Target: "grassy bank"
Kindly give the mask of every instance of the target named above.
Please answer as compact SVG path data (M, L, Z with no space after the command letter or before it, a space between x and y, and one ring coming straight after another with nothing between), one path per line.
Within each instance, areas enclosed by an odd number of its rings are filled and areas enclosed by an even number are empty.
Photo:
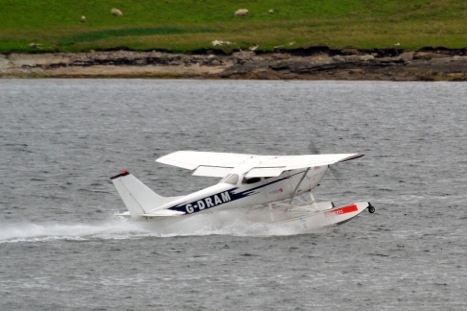
M210 0L78 0L0 0L0 53L14 52L51 51L74 52L126 47L135 50L161 49L180 52L212 47L212 40L230 41L234 44L221 46L224 50L243 49L258 45L258 49L267 51L279 46L294 48L302 46L325 45L334 48L352 47L369 49L398 47L411 50L427 46L443 46L451 48L462 48L467 46L467 2L463 0L314 0L260 0L252 1L230 0L226 1ZM234 12L240 8L246 8L250 11L248 17L235 17ZM124 16L114 16L109 12L114 7L120 9ZM34 49L30 47L31 41L38 44ZM86 16L86 22L81 22L81 16Z

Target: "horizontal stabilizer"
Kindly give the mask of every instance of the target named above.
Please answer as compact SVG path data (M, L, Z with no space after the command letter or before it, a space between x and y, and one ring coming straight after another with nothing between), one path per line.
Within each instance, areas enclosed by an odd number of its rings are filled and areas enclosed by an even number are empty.
M164 210L159 210L154 212L148 213L142 215L140 216L147 217L165 217L180 216L186 214L185 212L176 211L167 209L162 209Z

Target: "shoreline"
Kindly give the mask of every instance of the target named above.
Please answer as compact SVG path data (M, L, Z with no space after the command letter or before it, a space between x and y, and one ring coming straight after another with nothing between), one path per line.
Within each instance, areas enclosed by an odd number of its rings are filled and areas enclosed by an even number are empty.
M139 52L123 50L80 53L44 53L22 54L16 53L0 54L0 78L177 78L200 79L246 79L269 80L365 80L388 81L467 81L467 49L426 48L416 51L408 51L393 49L383 49L367 50L349 49L333 50L326 47L312 47L271 52L239 51L228 54L213 50L199 51L195 54L179 54L159 51Z

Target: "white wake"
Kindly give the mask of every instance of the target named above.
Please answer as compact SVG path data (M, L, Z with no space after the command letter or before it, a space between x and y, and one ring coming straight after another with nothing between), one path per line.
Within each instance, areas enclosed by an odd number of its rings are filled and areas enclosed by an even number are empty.
M147 231L136 224L122 220L112 220L99 223L86 224L82 223L30 223L26 222L20 223L4 223L0 224L0 243L11 242L36 242L58 240L78 240L101 239L126 239L147 234Z
M200 223L199 221L193 222L185 222L168 228L156 222L135 222L125 219L118 219L112 218L110 220L88 224L84 223L32 223L28 222L16 223L0 223L0 244L4 243L27 242L45 242L57 240L74 240L81 241L101 239L138 239L150 237L161 238L183 236L199 236L218 235L264 237L265 236L278 236L291 235L301 233L292 230L266 224L253 223L240 219L235 219L220 226L213 226L208 222Z

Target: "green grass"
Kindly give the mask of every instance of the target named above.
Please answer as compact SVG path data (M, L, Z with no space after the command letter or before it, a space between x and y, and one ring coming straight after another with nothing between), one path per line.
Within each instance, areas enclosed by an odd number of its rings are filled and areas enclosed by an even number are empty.
M78 33L62 38L58 43L58 47L65 47L84 42L91 42L113 38L125 37L156 36L156 35L163 36L191 33L214 33L215 30L204 29L192 30L184 28L153 27L143 27L139 28L130 28L110 29Z
M395 43L400 43L400 47L409 50L429 46L443 46L453 48L463 48L467 46L467 1L463 0L260 0L243 1L239 0L81 0L0 0L0 52L30 52L29 43L34 42L41 44L39 51L58 51L71 52L108 49L123 47L136 50L164 49L179 52L187 52L202 48L210 48L212 40L226 40L236 43L224 49L229 50L258 45L260 50L271 50L277 46L292 48L304 46L325 45L335 48L351 47L368 49L393 47ZM250 16L243 18L234 16L235 9L249 8ZM114 6L124 12L122 17L111 16L110 11ZM82 15L86 16L86 23L79 22ZM273 14L268 13L270 9L274 10Z

